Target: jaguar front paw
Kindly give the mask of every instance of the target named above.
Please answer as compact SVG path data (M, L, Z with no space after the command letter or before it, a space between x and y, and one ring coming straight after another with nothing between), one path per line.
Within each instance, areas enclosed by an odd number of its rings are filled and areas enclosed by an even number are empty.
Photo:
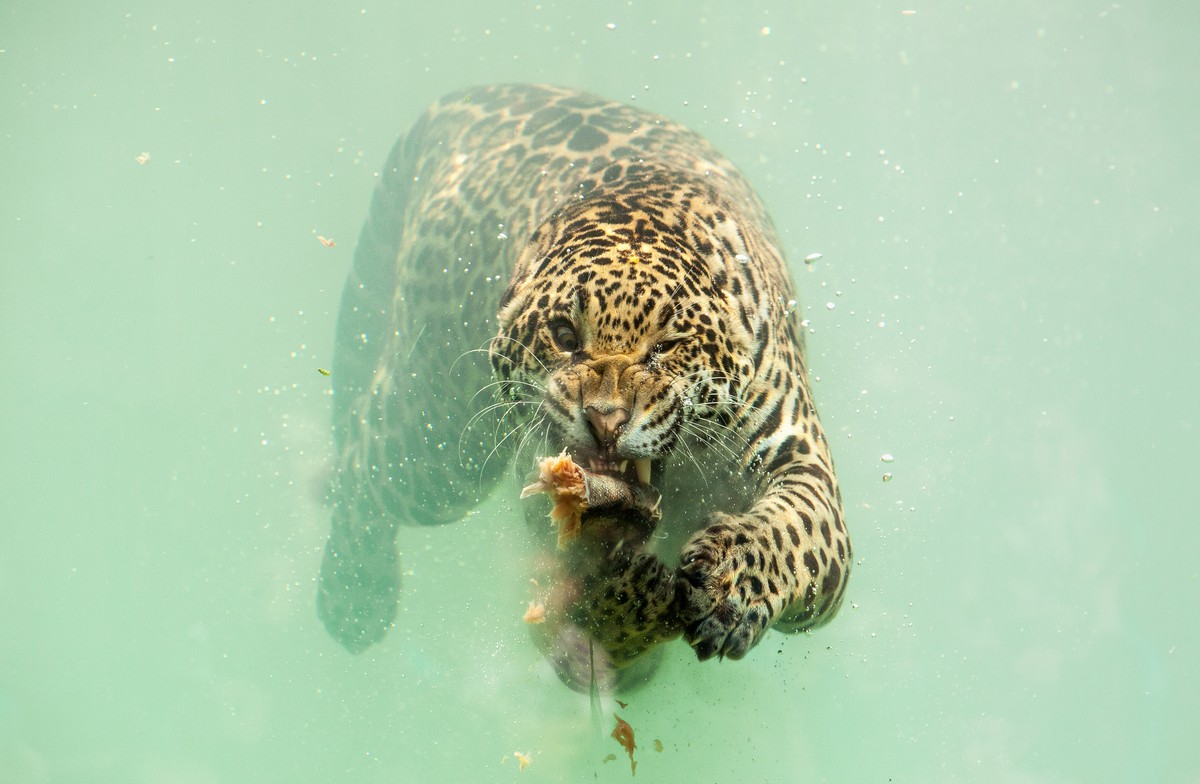
M739 660L758 642L778 615L785 603L780 582L767 574L768 554L759 552L758 542L739 523L719 522L698 533L681 552L680 575L691 587L684 612L684 637L702 661L715 656Z

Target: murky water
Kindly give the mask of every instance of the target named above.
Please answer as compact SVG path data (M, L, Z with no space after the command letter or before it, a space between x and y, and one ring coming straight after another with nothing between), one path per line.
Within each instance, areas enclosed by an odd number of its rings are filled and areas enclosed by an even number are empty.
M677 643L655 681L620 711L637 732L638 781L1200 781L1192 716L1200 698L1195 460L1197 181L1195 79L1200 11L1191 3L1016 2L987 4L577 4L220 3L184 10L153 3L8 5L0 9L0 226L0 439L0 782L628 781L628 758L611 738L594 736L587 699L563 689L526 638L522 524L503 491L457 527L403 531L404 597L395 633L357 658L330 641L314 615L315 581L328 519L320 498L330 458L328 368L340 288L376 176L392 140L438 95L474 83L511 80L568 83L668 114L703 132L742 167L772 209L800 284L818 400L835 451L858 561L842 616L812 636L771 635L742 662L699 662Z

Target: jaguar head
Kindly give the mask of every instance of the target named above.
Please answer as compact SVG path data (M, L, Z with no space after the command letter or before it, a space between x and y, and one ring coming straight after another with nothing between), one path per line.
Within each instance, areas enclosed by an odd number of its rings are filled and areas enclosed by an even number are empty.
M649 229L647 217L625 207L602 203L582 206L547 222L533 237L502 300L499 331L490 349L495 375L509 396L537 406L529 427L549 434L549 449L567 449L576 462L599 472L621 474L631 481L649 485L665 459L688 434L703 439L716 424L706 424L739 399L740 385L752 366L750 339L736 313L736 300L723 289L710 261L681 243Z

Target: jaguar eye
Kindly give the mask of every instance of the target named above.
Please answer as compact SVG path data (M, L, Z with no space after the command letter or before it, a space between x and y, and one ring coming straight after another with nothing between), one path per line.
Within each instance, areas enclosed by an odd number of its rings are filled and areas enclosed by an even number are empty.
M684 341L680 338L675 338L661 341L655 344L652 349L652 355L662 355L668 353L678 346Z
M572 325L565 321L558 321L550 325L551 333L555 346L561 351L567 353L573 353L579 350L579 342L575 331Z

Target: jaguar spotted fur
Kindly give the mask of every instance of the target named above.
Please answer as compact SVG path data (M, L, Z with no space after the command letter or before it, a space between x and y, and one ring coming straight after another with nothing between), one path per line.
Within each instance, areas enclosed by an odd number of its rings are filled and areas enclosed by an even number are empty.
M458 92L436 103L394 147L377 188L342 297L333 370L335 439L339 455L330 491L332 523L319 583L318 612L332 636L353 652L380 641L394 620L399 589L397 527L459 521L502 476L516 452L518 473L532 469L530 443L662 490L664 548L678 563L657 562L653 579L679 585L670 618L645 620L646 586L636 573L608 598L633 608L644 623L632 632L657 640L681 633L699 657L743 657L770 628L794 632L819 626L835 615L846 589L852 554L829 447L813 404L791 280L771 220L745 178L702 137L661 116L570 89L507 84ZM491 362L473 362L477 349Z

